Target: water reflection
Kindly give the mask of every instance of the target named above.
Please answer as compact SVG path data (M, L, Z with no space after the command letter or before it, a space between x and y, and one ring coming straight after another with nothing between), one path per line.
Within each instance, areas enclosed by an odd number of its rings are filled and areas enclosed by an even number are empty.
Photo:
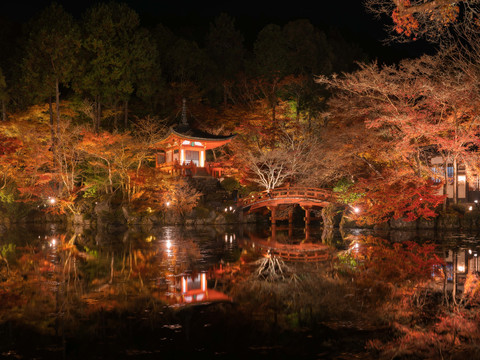
M114 233L62 232L57 227L20 229L1 234L0 247L3 264L0 268L1 322L24 320L48 334L68 334L68 323L72 334L79 330L78 323L91 316L97 321L105 311L114 310L119 313L141 307L143 316L154 317L154 310L166 304L180 306L213 302L231 301L225 279L236 271L242 271L239 263L252 261L267 254L279 256L290 262L329 261L335 252L346 250L357 252L361 250L363 237L370 235L387 239L393 242L415 241L419 243L436 242L438 255L445 261L447 284L451 290L461 291L467 274L478 272L479 234L404 232L379 233L368 230L352 230L341 232L337 229L316 227L296 228L291 226L222 228L209 227L195 228L163 227L147 232L131 231Z

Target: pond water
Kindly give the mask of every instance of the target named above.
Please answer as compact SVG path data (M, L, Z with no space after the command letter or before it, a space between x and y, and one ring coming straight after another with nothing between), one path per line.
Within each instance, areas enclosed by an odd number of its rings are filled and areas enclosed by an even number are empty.
M288 255L290 262L322 262L326 253L331 254L354 246L359 237L372 231L354 229L343 233L314 226L308 229L278 226L274 229L250 226L232 227L164 227L142 231L113 232L61 231L53 224L42 228L26 227L13 229L0 235L0 357L10 359L124 358L139 359L162 358L166 355L174 356L200 354L215 358L232 358L248 356L269 356L286 359L293 354L298 358L333 358L321 331L300 330L294 335L272 328L267 331L258 329L257 313L246 314L238 310L237 297L232 289L236 277L242 277L242 265L272 254ZM478 233L395 232L374 234L395 241L434 241L440 244L437 251L446 261L451 273L456 269L459 276L478 269ZM352 354L362 353L363 344L351 342ZM337 349L335 353L341 358L349 358L348 354ZM331 339L346 335L336 333Z

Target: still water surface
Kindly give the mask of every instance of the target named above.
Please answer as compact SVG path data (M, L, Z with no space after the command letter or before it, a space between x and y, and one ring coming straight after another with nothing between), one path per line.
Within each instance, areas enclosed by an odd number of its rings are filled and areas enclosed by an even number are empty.
M112 232L60 231L54 224L44 228L17 228L0 235L0 338L0 357L13 359L32 358L44 359L89 358L161 358L159 354L181 355L203 353L219 358L265 354L283 358L288 355L288 349L262 346L262 339L256 339L256 345L241 349L246 333L251 333L249 319L235 319L235 303L226 280L239 275L240 264L252 262L270 252L290 250L295 256L300 252L327 252L331 254L354 246L359 237L372 231L354 229L346 232L313 227L306 233L303 228L290 228L226 227L200 227L194 228L164 227L142 231ZM470 233L398 232L374 234L395 241L433 241L439 244L438 251L452 271L455 264L460 275L478 269L478 241L480 234ZM300 351L293 346L291 351L306 358L316 353L315 343L309 343ZM303 261L297 256L294 261Z

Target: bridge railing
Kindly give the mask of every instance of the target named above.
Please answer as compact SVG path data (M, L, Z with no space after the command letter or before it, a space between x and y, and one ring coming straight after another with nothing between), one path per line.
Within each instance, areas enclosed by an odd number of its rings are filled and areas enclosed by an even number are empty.
M326 190L316 188L300 187L284 187L280 188L276 188L272 190L268 191L264 191L239 200L238 206L245 207L253 204L258 202L267 201L272 199L291 198L310 199L323 201L331 199L332 194Z

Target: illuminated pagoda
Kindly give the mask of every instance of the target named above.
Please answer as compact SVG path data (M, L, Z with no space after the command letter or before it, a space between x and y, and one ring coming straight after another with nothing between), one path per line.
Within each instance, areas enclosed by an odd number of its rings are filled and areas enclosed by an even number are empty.
M206 162L206 151L214 149L229 143L236 135L224 136L216 136L190 127L187 120L186 107L186 100L183 99L182 113L180 122L176 126L172 126L166 136L154 145L157 152L156 161L156 167L166 172L187 175L208 175L217 177L221 177L224 169L223 164L216 162Z

